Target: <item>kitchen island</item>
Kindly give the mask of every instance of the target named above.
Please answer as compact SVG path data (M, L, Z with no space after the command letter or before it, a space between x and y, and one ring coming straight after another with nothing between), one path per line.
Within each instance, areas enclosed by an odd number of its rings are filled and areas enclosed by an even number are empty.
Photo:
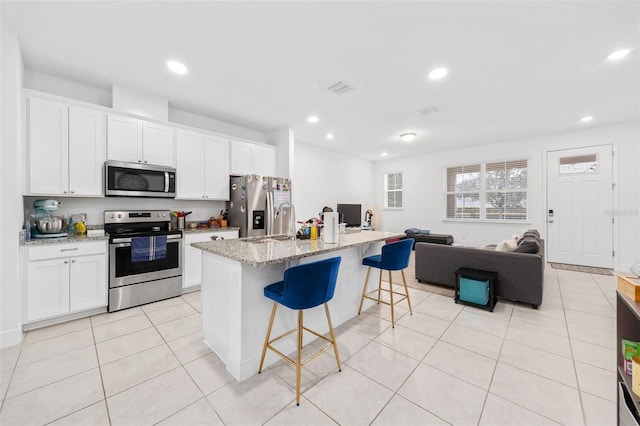
M364 231L354 233L340 234L340 241L334 245L318 240L300 240L292 241L282 236L250 238L196 243L191 245L203 251L202 282L202 302L203 336L205 342L225 364L227 369L236 380L242 381L257 373L262 349L273 302L263 296L263 288L267 285L282 280L286 269L292 266L338 256L342 258L334 297L329 303L333 326L337 327L357 315L367 267L362 266L362 258L380 253L385 240L399 238L405 234L374 231ZM281 305L271 335L277 335L296 327L296 312ZM328 327L322 306L305 311L305 326L322 333L328 332ZM282 339L280 348L285 353L294 352L296 345L295 336L289 340ZM266 367L281 359L269 351L265 360ZM305 333L305 344L312 342L313 335ZM370 307L373 302L366 300L364 308Z

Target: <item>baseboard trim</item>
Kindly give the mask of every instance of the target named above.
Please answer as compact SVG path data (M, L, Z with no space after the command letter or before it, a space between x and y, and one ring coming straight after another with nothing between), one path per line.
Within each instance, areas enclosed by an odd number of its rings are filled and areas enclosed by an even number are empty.
M23 338L23 331L19 328L17 329L11 330L0 333L0 349L20 344Z

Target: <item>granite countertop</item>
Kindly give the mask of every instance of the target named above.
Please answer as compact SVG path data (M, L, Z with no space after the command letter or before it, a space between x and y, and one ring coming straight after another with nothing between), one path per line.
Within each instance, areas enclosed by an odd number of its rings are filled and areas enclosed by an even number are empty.
M233 226L225 227L221 227L217 226L219 227L216 227L200 228L201 227L193 228L184 227L183 232L185 234L199 233L214 232L235 231L239 231L241 229L238 227Z
M21 241L20 244L22 246L40 246L54 244L78 243L87 242L104 241L108 241L109 236L106 232L103 236L90 237L86 235L80 235L68 234L68 237L52 238L33 238L29 241Z
M258 237L206 242L194 243L190 245L206 252L214 254L254 266L258 266L282 263L294 259L307 257L348 248L405 236L403 233L372 231L361 231L361 232L341 234L339 243L333 244L324 243L321 239L315 240L298 240L294 241L288 240L271 239L267 237Z

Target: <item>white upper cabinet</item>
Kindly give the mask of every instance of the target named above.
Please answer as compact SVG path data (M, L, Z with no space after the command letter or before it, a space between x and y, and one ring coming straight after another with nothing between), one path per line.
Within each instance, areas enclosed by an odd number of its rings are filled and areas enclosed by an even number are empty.
M275 148L260 146L256 145L252 147L251 157L252 167L252 173L262 176L275 176Z
M228 140L201 133L179 129L177 133L177 190L176 199L198 199L229 200L229 167Z
M87 195L101 196L104 191L103 178L103 167L106 157L106 147L105 114L99 111L71 106L69 112L69 193L73 195Z
M233 175L240 175L255 174L263 176L274 176L276 168L275 163L275 147L260 145L237 141L231 141L231 164L230 173Z
M105 114L100 111L77 107L62 103L29 96L27 112L28 163L27 168L28 172L27 193L34 194L88 196L101 196L103 192L103 181L102 172L105 159Z
M211 136L206 136L204 146L204 160L205 198L224 200L229 200L229 140L218 138Z
M175 157L174 128L170 126L153 123L145 121L143 127L143 163L176 167Z
M138 163L142 163L175 167L175 156L174 129L170 126L162 125L130 117L113 114L108 114L107 143L107 154L109 160L114 160Z
M230 156L231 160L230 173L236 175L247 175L252 173L251 160L252 144L236 141L231 141L231 154Z

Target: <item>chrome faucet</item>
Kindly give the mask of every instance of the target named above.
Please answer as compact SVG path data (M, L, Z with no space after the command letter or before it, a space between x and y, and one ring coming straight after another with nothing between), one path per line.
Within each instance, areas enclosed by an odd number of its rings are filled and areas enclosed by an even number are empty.
M292 239L290 240L296 240L295 221L295 209L294 205L290 202L284 201L277 209L274 218L278 217L282 211L283 207L290 207L291 211L290 218L290 223L287 232L286 236Z

